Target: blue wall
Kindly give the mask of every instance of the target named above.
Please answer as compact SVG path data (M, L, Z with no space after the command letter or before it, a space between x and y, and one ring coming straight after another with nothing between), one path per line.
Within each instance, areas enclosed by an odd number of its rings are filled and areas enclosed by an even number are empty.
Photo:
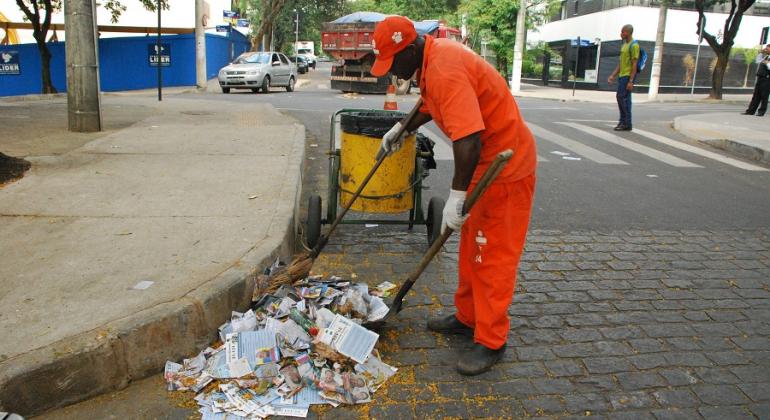
M22 95L32 93L38 93L42 92L40 54L36 44L22 44L16 45L0 46L0 51L18 51L20 70L20 75L0 75L0 96ZM64 43L48 43L48 47L52 55L50 67L52 82L55 88L61 92L66 91L65 54Z
M105 91L117 91L153 88L157 86L157 68L148 64L148 45L156 43L157 38L153 36L105 38L99 40L100 75L101 89ZM0 75L0 96L9 96L40 93L42 89L40 70L40 56L36 44L23 44L19 45L0 46L0 51L19 51L20 75ZM196 84L194 34L163 36L161 42L171 45L171 65L162 69L163 86L191 86ZM219 69L231 61L230 52L232 43L233 57L249 49L250 45L246 37L234 31L229 37L206 33L207 65L207 79L215 77ZM59 92L66 92L65 42L47 43L52 55L50 71L54 85Z

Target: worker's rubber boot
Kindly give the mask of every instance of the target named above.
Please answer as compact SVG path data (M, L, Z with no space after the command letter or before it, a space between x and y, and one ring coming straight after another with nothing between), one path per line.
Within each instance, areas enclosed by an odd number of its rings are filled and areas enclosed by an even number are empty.
M469 336L473 336L473 329L459 321L454 314L452 314L447 316L439 318L435 318L428 320L427 326L429 330L444 334L460 334Z
M475 343L470 351L463 354L457 364L457 370L461 375L472 376L477 375L485 372L491 369L502 357L506 349L506 344L500 348L495 350L478 343Z

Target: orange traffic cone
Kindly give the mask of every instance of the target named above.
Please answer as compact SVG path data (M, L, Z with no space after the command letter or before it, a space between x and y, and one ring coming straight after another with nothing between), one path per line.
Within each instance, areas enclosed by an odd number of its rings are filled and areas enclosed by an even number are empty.
M394 84L389 84L386 92L386 96L384 104L384 110L398 110L398 107L396 99L396 90Z

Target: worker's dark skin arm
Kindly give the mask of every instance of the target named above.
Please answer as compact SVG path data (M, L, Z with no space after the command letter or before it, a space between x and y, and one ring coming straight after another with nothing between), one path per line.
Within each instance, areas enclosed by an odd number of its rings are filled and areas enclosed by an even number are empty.
M480 137L480 132L478 132L453 142L454 166L454 177L452 181L452 189L460 191L467 191L480 157L481 144Z
M414 117L411 122L406 128L407 132L412 132L416 130L421 126L426 123L432 120L431 115L426 113L418 112Z

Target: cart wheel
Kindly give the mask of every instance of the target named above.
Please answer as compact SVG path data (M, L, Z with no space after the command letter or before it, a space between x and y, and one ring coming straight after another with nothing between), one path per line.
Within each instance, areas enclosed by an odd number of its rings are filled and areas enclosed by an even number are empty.
M308 207L308 211L306 229L306 234L307 244L310 248L314 248L317 244L320 237L321 227L321 197L317 195L311 195L309 198Z
M444 200L438 197L432 197L429 202L427 212L426 227L427 225L427 237L429 246L433 244L440 235L443 216L443 209L445 204Z

